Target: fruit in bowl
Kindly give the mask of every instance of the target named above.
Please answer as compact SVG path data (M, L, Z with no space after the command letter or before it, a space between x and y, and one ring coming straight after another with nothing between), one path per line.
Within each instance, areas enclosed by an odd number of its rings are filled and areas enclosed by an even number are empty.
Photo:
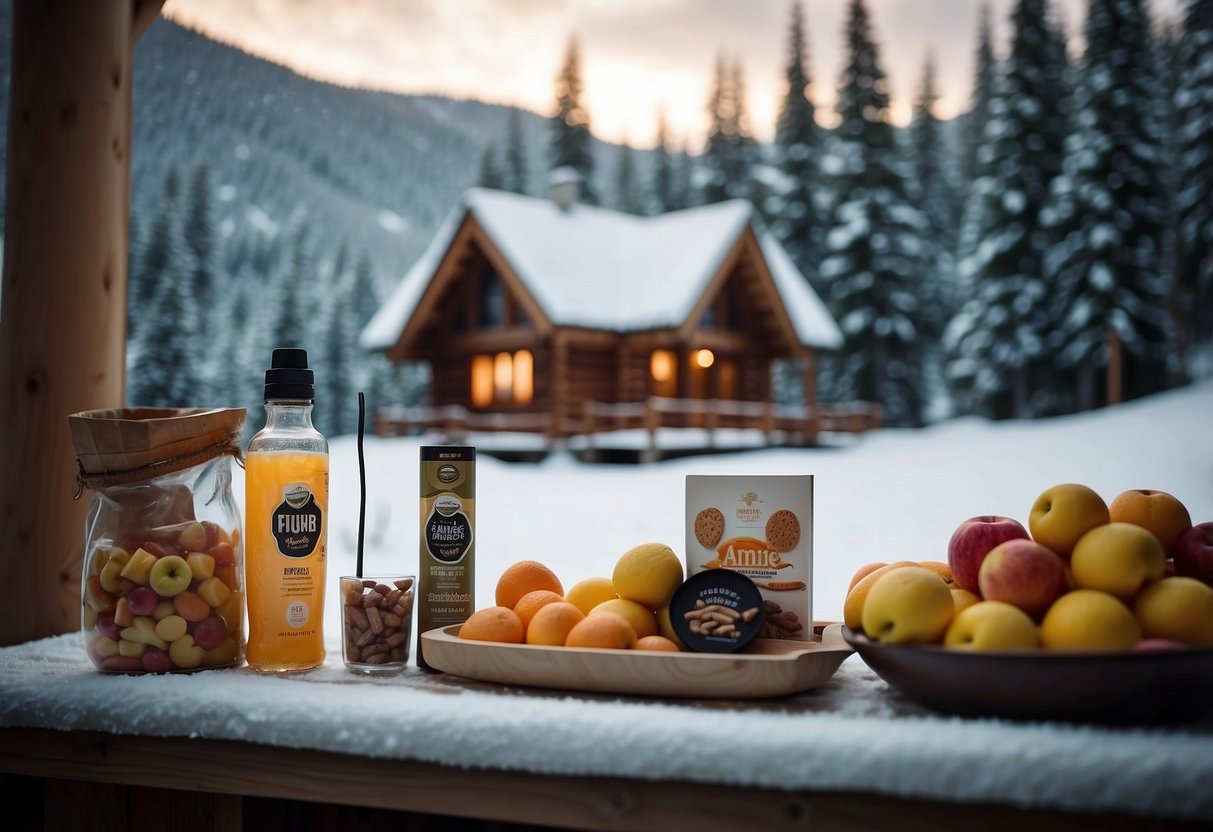
M1033 617L1040 617L1068 588L1064 561L1051 550L1031 540L1013 539L999 545L983 561L979 574L979 595L987 601L1001 601L1013 605Z
M1177 575L1195 578L1209 585L1213 585L1213 522L1203 522L1193 526L1181 535L1176 542L1174 552L1174 568Z
M1028 539L1028 533L1019 522L1010 517L994 515L983 515L969 518L961 523L954 532L947 545L947 562L951 568L955 584L960 588L976 593L979 589L978 576L981 565L989 553L1000 544L1013 539Z
M1069 559L1075 544L1091 529L1110 522L1109 508L1095 490L1080 484L1066 483L1053 486L1039 495L1031 507L1029 514L1029 529L1034 540L1054 551L1065 560Z

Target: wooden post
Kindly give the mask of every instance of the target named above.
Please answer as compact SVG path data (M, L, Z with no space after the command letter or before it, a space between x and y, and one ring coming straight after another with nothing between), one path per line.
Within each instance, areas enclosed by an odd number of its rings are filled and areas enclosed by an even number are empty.
M0 585L5 586L10 608L0 618L0 645L78 629L85 498L74 502L76 468L65 417L73 411L122 405L124 391L127 248L130 193L132 46L136 33L158 14L160 3L129 0L18 0L13 8L2 308L0 312L0 565Z
M1123 354L1122 341L1115 327L1109 326L1108 331L1107 398L1107 406L1119 404L1122 400Z

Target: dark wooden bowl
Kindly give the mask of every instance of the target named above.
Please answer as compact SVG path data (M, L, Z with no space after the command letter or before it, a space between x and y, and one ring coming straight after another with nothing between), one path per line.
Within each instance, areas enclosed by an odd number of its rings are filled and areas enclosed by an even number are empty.
M962 652L931 645L900 646L879 644L844 627L843 636L875 673L910 699L933 710L963 716L1124 724L1158 724L1192 720L1213 715L1213 648L1190 648L1176 651L1103 653L1026 651L1020 652Z

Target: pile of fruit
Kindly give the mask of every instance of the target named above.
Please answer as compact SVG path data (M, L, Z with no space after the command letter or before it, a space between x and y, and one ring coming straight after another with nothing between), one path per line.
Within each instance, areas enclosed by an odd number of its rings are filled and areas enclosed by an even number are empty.
M1132 490L1121 493L1109 504L1087 486L1063 483L1041 493L1030 510L1027 528L1007 516L978 516L962 522L948 542L947 563L875 563L861 568L853 578L844 607L845 625L885 644L938 644L959 650L1061 650L1084 651L1167 650L1213 645L1213 521L1193 525L1187 508L1172 495L1157 490Z
M565 592L557 575L544 564L531 560L517 562L506 569L497 581L494 606L477 610L461 627L458 637L471 640L556 646L677 651L683 648L669 623L668 602L683 579L682 563L669 546L658 543L645 543L631 549L618 559L611 578L595 577L582 580Z

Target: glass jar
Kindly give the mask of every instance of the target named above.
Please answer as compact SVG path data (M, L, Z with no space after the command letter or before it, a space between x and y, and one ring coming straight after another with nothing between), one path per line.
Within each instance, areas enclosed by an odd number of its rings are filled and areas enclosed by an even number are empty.
M243 542L239 510L231 490L233 456L239 454L239 433L245 411L128 410L91 412L70 418L92 420L72 428L81 468L80 483L91 490L85 530L85 551L81 595L81 624L87 654L100 671L127 673L160 673L230 666L244 661L244 627ZM78 430L112 449L83 449ZM99 465L99 457L107 457L114 467Z

